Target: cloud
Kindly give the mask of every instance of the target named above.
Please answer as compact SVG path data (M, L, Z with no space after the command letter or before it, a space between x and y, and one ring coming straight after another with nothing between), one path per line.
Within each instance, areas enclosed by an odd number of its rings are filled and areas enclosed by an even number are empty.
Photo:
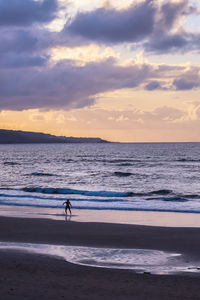
M110 7L111 6L99 8L93 11L79 12L72 20L67 22L62 33L64 38L71 37L71 44L76 38L76 42L83 43L94 42L102 44L111 44L130 43L134 44L134 47L144 47L145 50L150 52L165 53L171 52L175 50L185 51L189 51L193 49L198 49L200 35L185 31L183 24L186 17L194 14L198 14L198 10L195 6L191 5L189 0L182 0L178 2L166 1L160 3L155 0L149 0L137 3L133 2L129 7L120 10Z
M118 65L114 59L106 59L105 61L89 63L83 66L78 66L67 60L60 62L53 66L40 69L27 68L24 72L24 69L0 70L0 109L7 109L20 110L32 108L44 108L48 109L53 108L79 108L93 104L95 100L95 96L100 93L114 90L139 86L151 73L151 66L145 65L135 65L126 67Z
M200 87L200 68L198 67L190 67L190 69L185 71L181 76L178 76L178 78L174 79L173 84L176 90L192 90L192 89Z
M110 58L96 62L90 62L83 65L76 65L74 61L66 60L60 61L54 65L48 63L48 57L38 56L30 56L7 54L0 70L0 110L22 110L34 108L47 109L67 109L80 108L94 104L96 98L102 93L123 89L141 88L145 86L147 90L154 90L159 89L164 90L166 86L171 87L171 90L178 89L178 81L181 77L191 76L191 74L195 75L199 70L198 68L191 68L188 72L185 67L170 66L164 65L158 66L147 64L139 64L133 63L130 65L119 65L116 59ZM170 83L173 79L173 85Z
M146 90L152 91L156 90L163 89L161 83L159 81L153 80L155 81L150 81L145 87Z
M171 30L181 18L186 16L197 12L196 7L193 6L188 3L191 3L187 0L182 0L177 2L169 1L164 2L161 6L160 11L158 23L160 25L155 29L158 30L164 31L167 30Z
M179 109L171 107L165 106L161 107L159 107L154 110L152 114L154 118L156 115L156 118L161 120L164 121L169 122L173 122L179 120L184 117L186 113L183 111Z
M13 52L17 53L28 52L32 52L36 49L38 41L39 40L35 37L37 36L32 35L30 31L22 29L12 30L11 32L9 29L5 29L1 30L0 28L0 36L1 40L0 47L0 53L4 53Z
M146 50L151 52L168 53L176 50L177 49L185 50L189 49L192 50L190 46L190 37L185 34L180 33L176 33L178 34L164 35L156 36L152 37L150 41L145 44L145 46ZM192 47L193 48L194 44Z
M40 1L30 0L0 0L0 26L25 26L30 25L36 22L42 23L46 23L52 21L56 16L58 9L58 4L57 0L44 0Z
M45 65L48 61L48 56L26 55L22 55L16 54L18 55L11 53L13 54L1 55L0 68L8 69L6 68L18 68L37 67L41 67Z
M178 2L173 2L169 1L162 4L159 11L157 15L157 20L155 23L153 34L149 37L148 41L144 43L144 47L147 51L151 52L160 53L166 53L173 52L179 50L182 52L186 51L190 51L196 48L197 49L199 45L199 35L194 33L188 32L184 29L183 23L186 17L193 14L198 14L198 11L196 7L191 5L189 0L183 0Z
M111 7L101 8L88 12L80 12L69 22L65 26L61 32L50 32L45 25L54 18L58 10L58 2L54 0L37 1L33 0L0 0L0 16L4 13L0 22L0 53L1 57L0 66L0 110L6 109L21 110L33 108L50 109L64 109L80 108L92 105L99 94L120 89L144 88L149 91L170 89L175 90L185 90L200 87L199 67L189 69L183 66L140 64L133 63L124 65L118 63L117 59L106 56L106 59L102 59L77 65L74 61L62 60L57 63L50 58L51 49L61 45L71 47L92 42L110 44L130 42L143 46L149 51L168 52L175 49L189 48L193 39L198 43L198 34L192 35L180 30L179 22L185 15L189 15L196 11L189 4L187 0L176 2L165 1L163 5L154 0L133 3L127 8L118 10ZM34 23L39 22L39 26Z
M200 82L196 80L191 80L183 77L183 78L178 79L174 80L173 85L174 83L175 88L178 90L190 90L192 89L200 86Z
M155 0L150 0L137 3L133 2L129 7L120 10L110 7L104 7L88 12L78 12L72 20L68 16L68 20L61 32L52 32L43 26L34 26L34 22L47 23L53 20L59 11L60 7L57 0L41 0L37 1L33 0L7 0L9 1L0 0L0 53L14 52L19 53L44 51L48 51L53 47L66 46L71 48L82 45L87 45L93 42L101 44L114 44L129 43L134 44L134 47L144 48L148 52L166 53L171 52L176 50L187 51L194 49L199 49L200 43L200 37L198 33L195 34L186 32L179 23L182 18L196 12L195 8L190 5L188 0L184 0L177 2L166 1L161 5Z
M151 0L148 0L145 2L133 4L126 9L121 10L117 10L113 8L108 8L104 7L90 12L79 12L69 25L67 22L65 29L67 31L73 35L77 35L89 40L94 41L106 43L117 43L139 41L147 36L152 33L153 29L155 16L156 12L156 8Z
M57 34L48 31L47 29L43 28L13 28L11 31L10 28L5 27L7 28L0 28L0 41L1 39L0 48L0 54L5 53L11 52L19 54L22 53L32 53L37 52L46 51L60 42L57 41L58 37Z
M151 111L143 110L119 110L121 111L113 110L95 109L82 111L78 110L73 112L73 117L80 121L73 125L79 127L81 123L84 127L89 129L91 126L97 129L112 129L116 130L120 129L141 128L149 129L149 127L153 128L157 128L163 126L168 126L182 122L189 117L186 111L168 106L161 106ZM90 120L90 124L86 125L88 120Z

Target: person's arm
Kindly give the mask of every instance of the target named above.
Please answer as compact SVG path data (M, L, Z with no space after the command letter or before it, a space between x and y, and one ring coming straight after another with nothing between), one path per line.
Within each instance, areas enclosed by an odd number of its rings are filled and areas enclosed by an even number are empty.
M65 201L64 203L63 201L63 205L67 202Z

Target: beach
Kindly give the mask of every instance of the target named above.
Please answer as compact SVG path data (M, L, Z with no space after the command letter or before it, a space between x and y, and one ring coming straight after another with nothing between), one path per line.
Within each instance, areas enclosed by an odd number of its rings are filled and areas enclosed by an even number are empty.
M200 299L199 291L200 281L199 273L187 273L164 275L157 275L146 273L136 274L134 270L92 267L77 265L65 261L60 257L37 254L30 252L17 251L13 249L0 249L0 286L2 299L103 299ZM105 223L65 221L45 219L20 218L0 217L0 242L30 243L56 245L66 245L104 248L151 249L162 251L168 251L174 253L181 253L184 260L200 261L200 239L199 241L200 228L169 227L149 226Z
M73 0L0 0L0 79L0 300L200 300L200 132L200 50L200 1L194 0Z
M199 287L200 283L200 217L199 164L199 144L192 143L109 144L45 145L1 145L0 150L1 165L0 172L1 177L0 196L0 287L2 300L20 299L52 299L111 300L142 299L146 300L165 299L200 299ZM70 200L72 207L72 216L66 217L63 204L66 200Z

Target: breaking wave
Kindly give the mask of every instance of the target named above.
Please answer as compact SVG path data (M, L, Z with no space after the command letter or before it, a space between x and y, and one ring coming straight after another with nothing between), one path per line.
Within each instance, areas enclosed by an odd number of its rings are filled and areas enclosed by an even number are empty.
M175 194L172 190L164 189L147 192L133 192L129 191L125 192L109 191L98 191L82 190L66 188L58 188L42 187L38 187L32 186L30 187L25 187L17 189L9 188L0 188L0 191L15 191L26 192L23 194L25 198L26 197L32 193L52 195L54 200L56 195L77 195L93 197L122 198L129 198L131 202L141 197L145 200L153 200L174 201L178 201L183 202L189 199L200 199L200 194ZM0 197L7 194L2 193L4 194L0 194ZM49 197L48 195L48 199L50 199Z
M0 189L0 205L17 206L42 207L47 208L56 208L63 209L63 203L67 195L71 202L74 209L99 210L133 211L162 211L200 213L200 203L197 199L196 206L192 205L194 200L190 198L190 195L185 195L185 197L172 194L171 190L171 195L160 195L161 191L167 192L164 190L160 190L138 195L137 193L123 193L103 191L87 191L67 189L46 188L36 187L28 187L20 189L6 189L4 188ZM200 196L196 195L197 198L200 200ZM165 205L168 201L169 205ZM156 193L153 196L152 193Z
M73 195L73 194L89 196L108 197L127 197L132 195L132 193L130 192L120 192L102 191L94 191L80 190L65 188L49 188L31 187L26 187L22 189L22 191L27 192L35 193L52 194L58 194Z

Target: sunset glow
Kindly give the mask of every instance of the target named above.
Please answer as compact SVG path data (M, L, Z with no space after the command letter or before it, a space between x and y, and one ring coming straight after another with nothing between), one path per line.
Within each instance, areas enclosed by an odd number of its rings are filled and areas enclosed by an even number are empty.
M176 141L199 142L200 114L200 34L199 1L185 0L174 1L170 0L123 1L121 0L105 1L96 0L92 1L43 0L18 0L14 1L0 1L1 70L0 89L0 128L7 129L35 131L61 135L81 137L100 137L111 141L132 142L165 142Z

